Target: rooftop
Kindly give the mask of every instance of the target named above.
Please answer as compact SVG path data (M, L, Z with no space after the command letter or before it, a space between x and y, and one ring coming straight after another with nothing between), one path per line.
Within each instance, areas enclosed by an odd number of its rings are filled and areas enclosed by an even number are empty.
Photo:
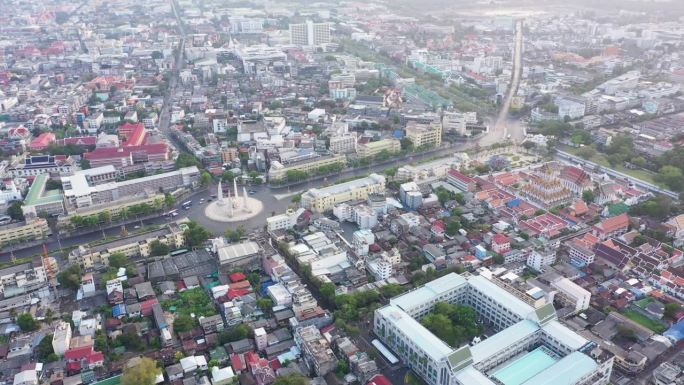
M41 174L36 176L31 186L24 202L28 206L57 202L61 202L63 200L63 196L59 190L44 190L49 177L47 174Z

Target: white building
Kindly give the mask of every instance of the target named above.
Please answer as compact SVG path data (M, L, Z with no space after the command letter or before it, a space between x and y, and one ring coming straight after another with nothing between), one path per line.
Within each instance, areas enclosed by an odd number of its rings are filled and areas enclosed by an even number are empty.
M384 194L386 180L384 176L377 174L370 174L368 177L357 179L351 181L322 188L313 188L304 193L301 198L301 206L316 212L323 212L331 209L337 204L355 200L366 200L370 194Z
M290 43L294 45L305 46L315 46L330 43L331 39L330 27L330 23L315 23L308 19L305 23L299 24L289 24L290 38Z
M579 313L589 308L591 297L591 293L585 289L571 281L570 279L563 277L551 282L551 286L556 289L566 297L567 299L575 304L575 312Z
M292 302L292 296L285 287L281 284L276 284L268 287L267 292L269 296L273 301L275 306L291 306Z
M462 276L452 273L428 283L422 287L390 300L390 304L375 311L374 332L405 364L411 364L412 369L429 385L490 385L512 383L523 385L551 384L582 385L607 385L612 371L613 357L609 354L601 354L591 342L558 322L553 303L541 303L535 305L520 292L511 292L483 275ZM455 348L450 346L422 326L418 320L431 311L437 302L470 305L477 313L479 317L497 332L484 340ZM545 364L537 365L542 356ZM589 349L598 355L589 356ZM490 272L483 271L487 276L491 276Z
M266 219L267 224L267 228L269 231L284 230L292 229L296 226L298 218L304 213L305 209L301 208L297 210L288 209L285 213L270 217Z
M556 251L548 249L546 250L535 250L531 253L529 255L527 259L527 265L531 268L538 272L542 272L549 266L555 263L556 259Z
M579 98L566 96L557 97L555 103L558 108L558 118L563 119L567 116L570 120L578 119L584 116L585 112L585 101Z
M332 136L330 139L329 149L331 152L343 154L351 153L355 153L356 151L357 140L356 133L345 133L338 135Z
M56 328L53 334L52 342L52 346L55 354L59 356L63 356L65 352L69 349L72 336L72 331L70 323L61 321Z
M379 258L374 260L366 262L366 269L372 274L376 281L388 279L392 276L392 264L383 259Z
M352 210L352 218L354 222L358 225L360 229L371 229L378 225L378 220L377 213L367 205L363 204L362 205L354 206Z
M367 229L362 229L354 232L352 239L352 243L355 253L359 256L364 256L368 255L369 250L369 246L375 242L375 237L373 232Z
M262 327L254 329L254 337L257 349L257 350L261 351L265 349L268 345L268 335L264 328Z

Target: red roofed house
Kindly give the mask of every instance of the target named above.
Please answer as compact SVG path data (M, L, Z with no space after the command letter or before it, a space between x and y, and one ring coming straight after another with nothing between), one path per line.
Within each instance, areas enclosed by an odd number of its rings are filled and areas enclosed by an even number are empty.
M576 194L580 194L584 191L593 188L593 183L589 174L583 170L577 167L572 166L568 166L563 168L559 176L562 184L568 189Z
M143 124L139 123L131 126L135 126L126 137L124 144L123 142L123 147L139 146L143 144L146 137L146 130Z
M43 132L38 137L33 139L30 143L29 147L33 150L41 151L48 147L49 144L55 141L55 134L51 132Z
M64 355L69 369L75 371L82 369L86 369L91 370L97 367L104 365L104 356L102 352L95 351L92 345L67 350Z
M510 239L506 236L502 234L495 234L492 239L492 250L499 254L503 254L511 250Z
M237 272L229 275L229 278L231 282L237 282L245 280L247 278L243 273Z
M254 352L249 352L245 354L247 363L252 374L255 378L258 385L265 385L273 383L275 380L275 374L273 370L270 366L268 360L265 359L258 356L258 354Z
M388 378L381 374L376 374L378 375L373 376L367 384L368 385L392 385L391 381Z
M447 182L460 190L464 192L474 191L476 186L474 179L461 173L455 169L451 169L448 173L447 178Z
M231 366L235 372L236 374L240 374L242 371L246 369L246 364L243 355L234 353L230 355Z
M436 237L443 237L445 232L446 226L442 220L437 220L432 223L431 230L432 234Z
M603 240L613 237L621 235L627 232L629 228L629 217L625 212L623 214L605 219L592 227L592 234Z

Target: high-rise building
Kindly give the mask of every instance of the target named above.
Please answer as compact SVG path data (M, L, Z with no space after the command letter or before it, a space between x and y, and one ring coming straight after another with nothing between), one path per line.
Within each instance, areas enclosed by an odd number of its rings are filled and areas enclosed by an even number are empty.
M289 24L290 36L290 40L291 44L305 46L312 46L330 43L330 23L315 23L308 19L305 23L297 24Z

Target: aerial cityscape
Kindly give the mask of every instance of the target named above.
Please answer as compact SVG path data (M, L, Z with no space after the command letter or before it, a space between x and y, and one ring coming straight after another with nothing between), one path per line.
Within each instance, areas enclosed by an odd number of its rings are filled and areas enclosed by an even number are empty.
M684 183L684 2L680 0L305 1L301 0L170 0L130 1L0 0L0 385L677 385L684 384Z

